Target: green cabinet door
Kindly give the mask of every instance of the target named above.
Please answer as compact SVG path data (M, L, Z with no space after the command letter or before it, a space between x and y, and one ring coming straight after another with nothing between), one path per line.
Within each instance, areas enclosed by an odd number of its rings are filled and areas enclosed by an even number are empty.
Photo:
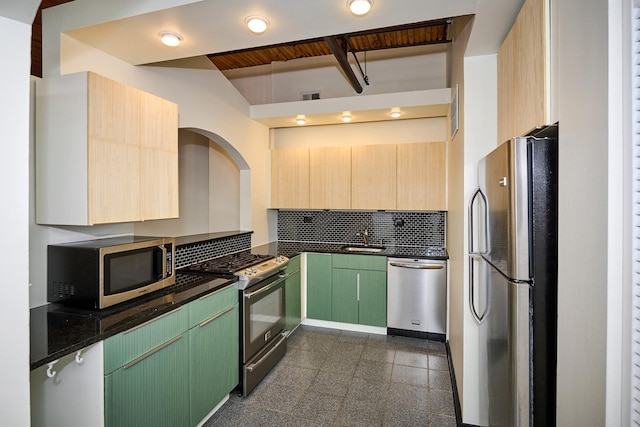
M387 300L386 277L386 257L365 255L334 254L332 258L332 321L386 327L386 308Z
M348 323L358 323L359 316L358 311L357 288L358 276L359 270L341 269L334 269L332 271L332 296L331 311L332 321Z
M287 270L288 277L285 283L285 306L286 328L289 331L293 331L301 322L301 283L300 260L300 256L296 256L290 260Z
M307 317L312 319L325 320L331 320L331 306L332 302L331 293L332 287L331 254L307 253Z
M105 426L110 427L163 426L169 427L189 425L189 344L186 332L154 348L109 374L105 376Z
M387 321L386 317L387 307L386 273L381 271L374 271L360 270L359 293L359 316L358 323L373 326L386 327Z
M230 391L234 389L239 382L239 309L237 304L226 308L200 323L189 330L189 349L190 411L191 426L197 425Z

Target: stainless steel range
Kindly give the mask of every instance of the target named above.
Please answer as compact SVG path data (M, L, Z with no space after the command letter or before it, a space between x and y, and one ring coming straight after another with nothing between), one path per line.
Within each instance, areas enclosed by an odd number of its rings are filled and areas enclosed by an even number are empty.
M287 276L284 272L289 262L287 257L251 253L251 251L243 251L189 266L180 271L202 274L235 275L239 280L239 294L241 311L240 322L241 392L243 396L248 395L284 355L286 351L285 308L285 294L284 287Z

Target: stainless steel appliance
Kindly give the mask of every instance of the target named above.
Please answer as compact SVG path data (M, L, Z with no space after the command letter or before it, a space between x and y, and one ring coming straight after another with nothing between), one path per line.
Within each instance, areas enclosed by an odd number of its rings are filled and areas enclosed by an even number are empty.
M387 321L388 335L405 335L439 340L444 341L446 337L447 291L447 260L441 260L398 258L389 258L387 272Z
M135 236L118 237L52 245L48 245L47 287L48 301L89 308L102 309L138 297L174 284L175 280L174 270L175 266L175 239L170 238Z
M285 310L285 281L287 277L284 272L289 262L288 258L281 256L276 257L262 254L254 254L249 251L244 251L186 267L180 271L204 274L234 274L239 280L241 314L240 319L241 394L245 396L251 392L284 355L286 351Z
M489 426L555 426L557 322L557 221L558 124L534 130L530 134L505 142L478 163L478 186L469 201L469 257L470 273L469 304L471 313L478 326L480 388L478 395L486 400L479 403L487 410Z

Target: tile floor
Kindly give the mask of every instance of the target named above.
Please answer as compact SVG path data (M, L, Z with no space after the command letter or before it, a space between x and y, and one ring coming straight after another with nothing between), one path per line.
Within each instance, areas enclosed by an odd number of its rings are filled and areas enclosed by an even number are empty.
M394 337L318 328L301 325L289 338L287 354L254 391L245 399L235 394L205 423L205 427L224 426L415 426L443 427L456 426L452 389L444 343L401 337Z

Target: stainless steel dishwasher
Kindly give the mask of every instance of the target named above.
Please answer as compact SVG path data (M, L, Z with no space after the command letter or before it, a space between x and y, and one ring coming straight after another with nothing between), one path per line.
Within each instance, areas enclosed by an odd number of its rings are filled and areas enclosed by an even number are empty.
M387 327L389 335L402 335L426 338L444 341L446 337L447 291L447 260L437 260L402 258L388 258L387 283L388 300L387 307Z

